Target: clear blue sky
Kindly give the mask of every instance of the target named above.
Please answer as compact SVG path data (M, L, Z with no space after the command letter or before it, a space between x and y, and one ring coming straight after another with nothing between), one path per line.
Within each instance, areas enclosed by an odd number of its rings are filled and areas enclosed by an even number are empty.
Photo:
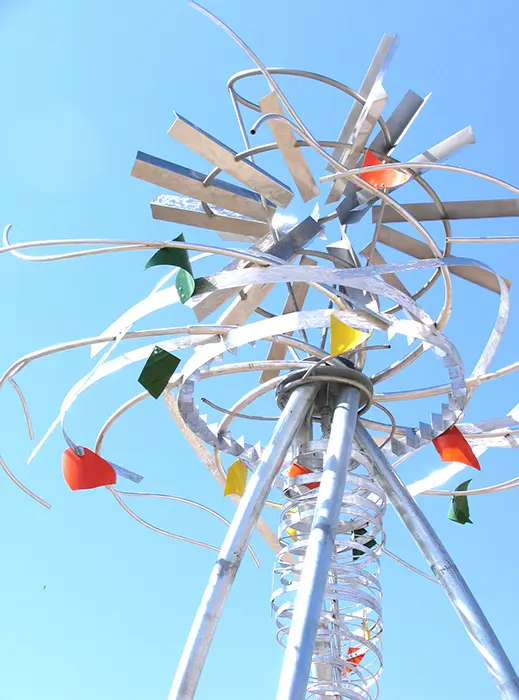
M129 176L137 149L197 168L203 164L166 136L175 109L238 150L242 144L225 88L228 75L251 66L246 56L216 27L181 0L152 2L25 0L4 0L0 7L1 136L0 207L2 225L13 223L13 241L80 236L170 240L178 228L151 220L148 202L158 190ZM165 697L214 558L213 553L161 537L140 527L119 508L107 491L72 493L61 480L62 438L56 434L29 468L24 464L31 450L17 398L7 385L0 394L3 427L0 448L8 464L28 485L54 505L48 513L0 476L0 530L3 534L0 586L0 700L161 700ZM336 0L319 4L305 0L264 0L259 3L207 0L207 6L232 25L270 66L297 67L325 73L357 88L384 31L399 33L402 42L385 83L393 106L408 88L433 97L395 155L411 157L470 123L478 142L455 161L519 183L519 173L513 162L519 143L512 116L517 108L518 12L513 0L372 3L367 6ZM124 310L148 293L162 271L143 272L145 252L46 265L1 257L3 343L0 348L2 369L22 354L47 345L99 333ZM487 700L497 696L490 679L439 588L384 559L385 670L381 680L383 699ZM253 541L263 564L259 572L247 558L236 581L196 697L259 700L274 697L282 657L269 607L273 558L257 536ZM447 521L448 501L423 497L419 500L462 569L514 662L519 663L515 492L471 499L472 525L462 527ZM145 475L144 488L200 500L232 517L233 508L181 439L162 402L148 400L128 414L111 432L104 447L106 456ZM54 418L67 388L91 367L87 349L34 364L18 377L28 399L38 438ZM71 413L68 425L75 440L92 448L99 427L118 405L139 391L136 366L85 393ZM462 352L469 371L494 319L495 297L455 281L458 307L447 330ZM312 130L321 138L336 138L350 104L330 89L283 83ZM130 503L160 526L219 544L226 529L206 516L169 502ZM468 419L477 420L503 415L517 402L517 377L481 390L471 407ZM434 174L430 179L444 198L503 197L501 190L456 176ZM486 454L473 485L485 485L517 475L517 454L494 451ZM390 509L386 520L389 548L420 567L424 563ZM518 249L466 248L455 252L483 258L513 280ZM387 389L444 381L443 374L426 359ZM439 466L432 448L405 464L401 474L409 482ZM517 234L514 219L453 227L455 233ZM494 368L516 359L517 320L513 321ZM175 308L153 317L155 326L192 320L189 310ZM434 406L398 408L397 419L415 421ZM244 390L242 380L222 386L227 406ZM215 234L186 229L191 240L219 241ZM267 90L259 81L245 88L257 98ZM297 201L291 210L301 216L306 210Z

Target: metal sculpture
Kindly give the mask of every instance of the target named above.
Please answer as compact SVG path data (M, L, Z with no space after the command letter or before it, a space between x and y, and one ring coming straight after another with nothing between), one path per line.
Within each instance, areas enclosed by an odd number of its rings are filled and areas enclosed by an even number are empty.
M329 697L368 700L379 696L382 623L378 574L381 555L388 554L417 573L441 584L492 675L502 698L519 698L519 680L494 633L457 568L412 497L420 493L451 496L450 519L469 523L468 495L501 491L519 486L519 478L470 492L466 480L453 491L435 490L466 466L479 469L477 456L489 448L514 448L519 424L514 414L477 423L461 422L466 408L478 385L519 369L519 362L490 373L489 366L503 337L509 310L509 283L482 262L451 256L452 244L516 239L451 237L451 219L519 216L519 199L444 203L423 177L428 170L452 171L492 182L517 195L519 189L494 177L443 162L475 139L469 126L405 163L391 156L428 100L409 90L387 120L381 116L387 99L382 80L395 47L395 36L385 35L358 92L331 78L301 70L268 69L229 27L193 1L189 3L230 34L257 66L232 76L228 86L245 147L238 153L179 114L167 133L214 166L207 174L139 151L131 174L174 193L158 195L151 205L154 219L217 231L223 240L250 243L249 247L212 246L179 236L170 242L78 239L10 244L6 228L3 250L26 260L59 260L125 250L156 250L146 266L169 265L173 268L149 294L98 336L44 349L21 358L5 372L0 382L10 381L20 396L32 436L28 411L14 376L37 357L89 345L98 363L67 393L56 421L31 456L31 460L54 427L61 425L68 448L63 457L63 475L72 490L106 486L125 510L142 524L166 535L214 549L219 553L183 653L169 699L192 699L226 599L246 549L256 528L275 553L279 586L272 596L278 640L286 649L277 700ZM114 489L118 476L137 483L143 478L99 455L106 432L122 414L149 396L164 397L172 417L202 462L239 506L221 548L166 532L141 519L126 503L127 496L181 498ZM146 390L119 408L102 427L93 450L77 445L66 433L63 422L72 403L92 384L128 365L146 361L139 380ZM500 296L497 319L474 370L467 377L459 352L444 331L452 306L451 273ZM280 74L323 83L353 98L353 105L337 140L316 140L275 81ZM256 163L257 156L279 150L303 202L310 202L326 189L329 212L320 217L318 207L299 224L275 212L289 207L294 191ZM414 569L386 549L382 518L390 501L433 570L434 578ZM445 369L446 384L383 393L378 385L398 375L426 352L434 353ZM260 381L229 408L196 396L212 377L260 372ZM418 482L405 486L393 468L431 442L447 465ZM134 324L157 310L180 302L194 311L196 325L132 331ZM386 404L437 397L438 410L411 426L398 425ZM373 353L383 354L396 334L415 346L402 357L370 376L365 370ZM371 242L357 255L346 230L371 212L375 226ZM270 91L255 104L237 93L236 83L257 74L265 77ZM436 320L417 302L442 278L445 291L443 306ZM196 279L193 272L198 259L217 254L231 259L221 271ZM26 248L66 244L95 248L37 258L21 252ZM402 205L393 197L411 181L421 188L431 202ZM279 416L250 414L252 402L275 390ZM266 340L269 353L221 364L222 356ZM110 359L121 339L166 338ZM287 286L287 297L277 314L261 306L275 286ZM430 271L428 282L412 294L400 278L415 270ZM254 420L275 422L269 444L263 449L254 436ZM304 156L310 149L322 157L330 174L315 178ZM281 518L277 537L260 517L264 507L277 507ZM383 245L411 256L412 262L387 263L379 249ZM421 222L442 221L445 235L442 249ZM274 141L253 147L249 138L269 127ZM231 428L235 418L252 420L247 436L238 436ZM248 132L242 107L261 114ZM387 225L406 221L416 232L411 237ZM3 469L27 494L48 505L20 483L2 462ZM197 399L204 402L219 424L201 414ZM367 413L373 406L386 415L382 423ZM304 309L311 292L322 303ZM174 351L193 350L182 363ZM222 455L231 455L233 462L226 471ZM214 313L221 314L213 324L203 322ZM206 506L190 502L226 521Z

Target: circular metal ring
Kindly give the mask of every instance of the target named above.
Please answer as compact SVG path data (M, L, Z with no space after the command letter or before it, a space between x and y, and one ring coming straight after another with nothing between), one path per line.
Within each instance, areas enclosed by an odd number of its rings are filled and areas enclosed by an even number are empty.
M287 403L289 395L296 387L315 382L325 382L333 386L335 384L341 384L357 388L361 394L360 408L357 414L361 415L367 411L371 407L373 399L373 385L369 378L361 372L353 368L344 366L344 368L330 367L326 367L318 368L315 373L304 379L307 370L299 370L288 374L278 385L276 389L276 399L279 407L283 409Z

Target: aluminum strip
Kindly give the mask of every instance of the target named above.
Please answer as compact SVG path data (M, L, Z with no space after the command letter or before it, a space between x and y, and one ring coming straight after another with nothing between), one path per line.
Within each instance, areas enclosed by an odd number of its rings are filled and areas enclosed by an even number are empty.
M261 221L265 220L265 212L260 196L256 193L215 177L208 186L202 185L207 176L197 171L139 151L131 172L132 176L166 189L243 215L247 217ZM276 208L274 203L266 201L272 215Z
M175 195L159 195L151 204L152 215L154 219L234 234L255 238L263 236L269 229L269 224L265 222L255 221L244 217L231 211L215 207L211 208L215 215L210 216L205 212L200 201L192 198Z
M424 99L412 90L408 90L400 102L387 120L386 123L391 139L391 148L388 148L383 133L379 132L370 145L369 149L381 154L390 155L402 139L405 134L411 126L432 94L430 92Z
M309 244L323 228L313 218L309 217L297 225L277 241L274 232L269 232L253 246L251 250L270 254L287 261L291 260L294 256L294 251ZM192 308L198 320L202 321L228 300L232 299L236 292L235 290L217 290L193 297L185 304ZM233 261L225 267L223 271L241 270L247 267L249 263L238 261Z
M378 242L386 245L394 249L419 259L429 259L431 255L430 248L426 243L406 235L387 226L383 225L379 229ZM455 266L449 266L449 269L452 274L497 293L500 293L500 287L495 275L482 268L474 267L459 267ZM509 289L512 283L508 280L504 279L506 285ZM451 256L450 260L455 260L455 256Z
M447 215L447 219L457 220L462 219L469 219L515 217L519 216L519 198L513 199L503 199L464 201L442 202ZM437 205L433 203L418 203L414 204L405 204L406 210L419 221L429 221L442 220ZM389 207L385 207L382 217L382 223L393 223L405 221L400 215ZM372 219L374 223L380 206L375 206L372 211Z
M294 195L290 188L247 159L235 160L236 152L177 113L176 119L167 134L227 173L246 185L251 189L283 208L287 207Z
M342 155L340 161L345 167L349 169L355 167L378 120L381 116L384 107L387 101L388 96L382 85L381 81L377 81L371 91L353 132L351 140L352 145L348 150L344 150ZM331 190L326 202L327 204L337 201L347 186L347 181L343 179L338 179L333 182Z
M296 139L292 130L286 122L274 119L269 119L268 124L274 138L304 202L308 201L319 195L320 191L305 160L302 150L296 146ZM264 114L274 113L284 115L283 107L276 93L271 92L258 102Z
M359 95L365 98L367 98L377 80L381 79L386 71L393 56L397 45L397 35L384 34L370 65L359 90ZM346 143L350 141L356 124L364 106L355 100L339 135L338 140ZM341 157L344 149L336 148L332 152L332 156L337 160L341 161ZM333 168L330 164L326 169L331 172L335 172Z

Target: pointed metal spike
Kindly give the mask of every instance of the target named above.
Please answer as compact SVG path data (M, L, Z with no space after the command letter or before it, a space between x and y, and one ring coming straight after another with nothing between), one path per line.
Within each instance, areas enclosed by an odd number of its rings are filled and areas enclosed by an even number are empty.
M402 442L396 438L392 438L390 443L393 454L397 456L401 456L407 453L408 449L406 445Z
M414 449L418 448L420 445L420 438L415 432L413 428L406 427L405 431L406 439L406 444L410 447Z
M392 339L397 333L397 332L392 324L388 329L387 332L388 340L391 341Z
M435 433L441 434L444 430L444 420L442 415L435 413L431 413L431 418L432 428Z
M419 428L421 439L428 442L433 439L433 434L431 426L428 424L423 422L419 422Z
M443 419L449 423L454 421L456 417L453 411L448 404L442 403L441 405L442 415Z

